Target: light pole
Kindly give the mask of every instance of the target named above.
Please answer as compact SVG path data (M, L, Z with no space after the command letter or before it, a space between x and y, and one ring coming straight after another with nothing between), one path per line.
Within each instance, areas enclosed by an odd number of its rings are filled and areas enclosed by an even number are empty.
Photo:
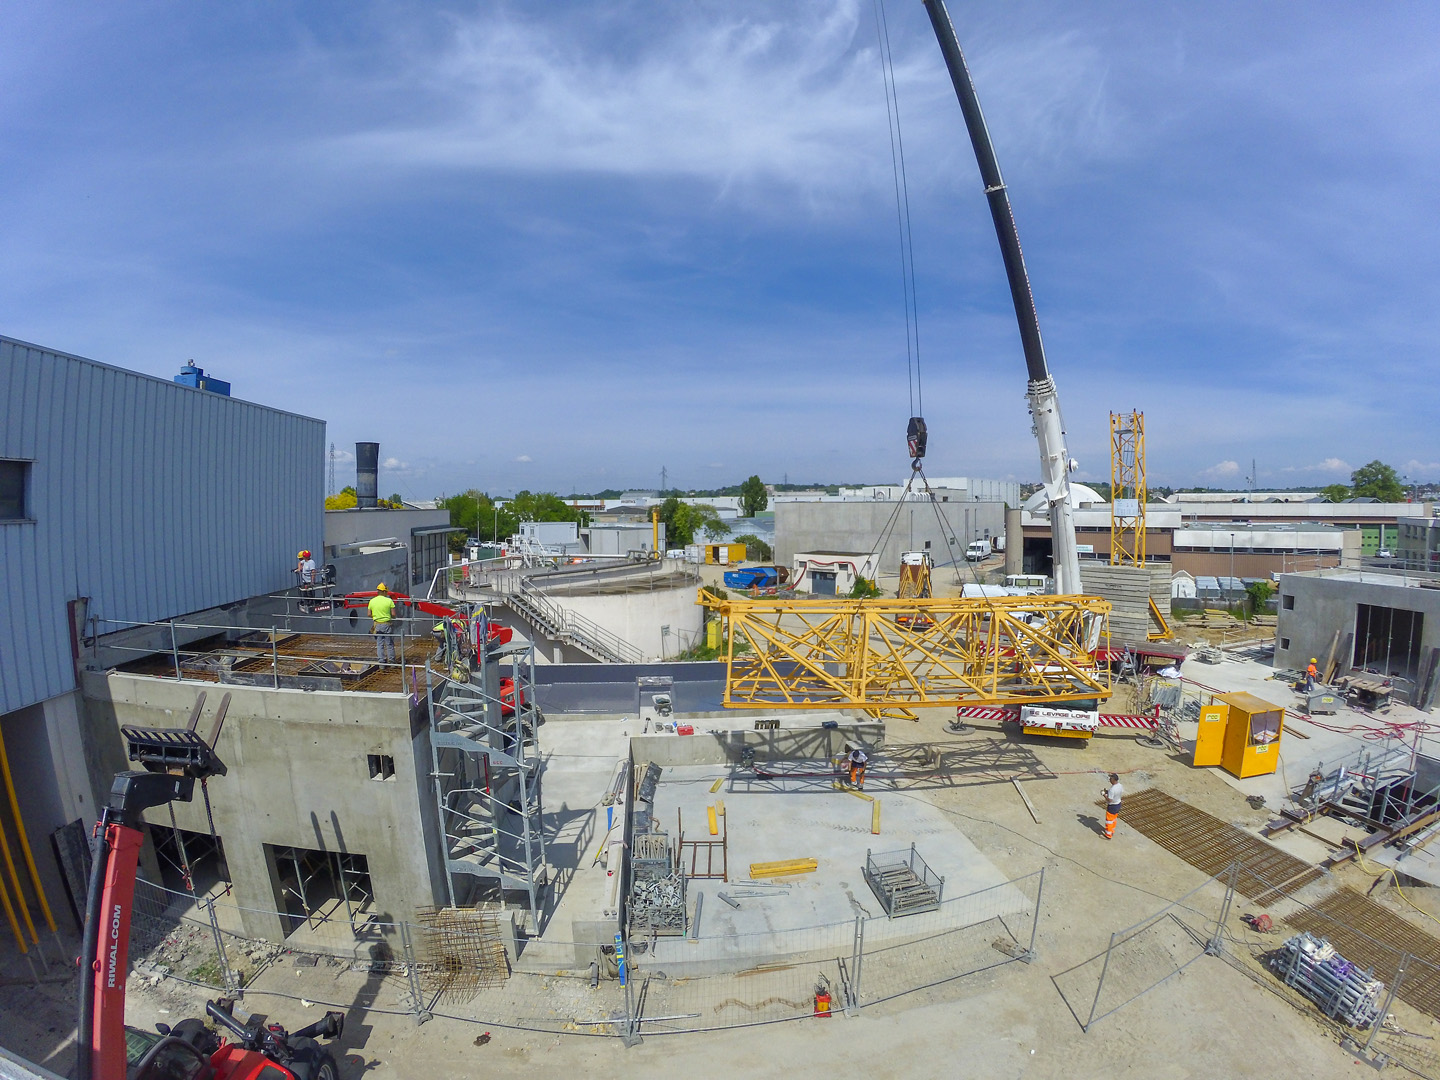
M1234 546L1235 534L1233 531L1229 533L1230 539L1230 568L1229 577L1227 581L1227 598L1233 601L1234 575Z

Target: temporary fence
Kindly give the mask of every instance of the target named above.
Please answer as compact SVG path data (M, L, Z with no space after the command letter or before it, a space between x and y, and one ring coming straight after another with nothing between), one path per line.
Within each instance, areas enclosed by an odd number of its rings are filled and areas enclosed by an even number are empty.
M873 896L855 896L856 918L844 922L744 935L729 933L719 915L731 893L730 903L753 903L756 888L710 882L685 935L634 941L573 941L517 936L509 913L451 909L418 915L415 922L392 922L337 912L319 919L239 907L227 895L198 897L139 881L130 953L137 977L154 981L171 978L221 993L290 998L352 1011L409 1015L417 1024L437 1015L487 1026L626 1039L763 1024L858 1011L1034 956L1044 871L945 901L935 911L894 919L873 913Z
M1136 923L1111 935L1105 950L1051 977L1084 1032L1169 980L1203 956L1220 952L1223 929L1233 901L1238 866L1233 866ZM1210 886L1222 885L1223 894L1217 900Z

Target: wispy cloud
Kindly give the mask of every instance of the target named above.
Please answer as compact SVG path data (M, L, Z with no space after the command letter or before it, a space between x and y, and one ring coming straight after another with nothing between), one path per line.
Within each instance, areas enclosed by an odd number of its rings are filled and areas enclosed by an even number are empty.
M514 458L515 462L520 463L529 463L533 460L531 456L527 454L522 454Z
M1237 461L1227 460L1218 463L1202 471L1202 475L1214 479L1231 479L1239 476L1241 470Z
M1353 470L1351 465L1343 460L1335 457L1329 457L1317 463L1298 466L1287 466L1282 468L1281 472L1292 473L1309 473L1331 475L1343 475L1348 476Z

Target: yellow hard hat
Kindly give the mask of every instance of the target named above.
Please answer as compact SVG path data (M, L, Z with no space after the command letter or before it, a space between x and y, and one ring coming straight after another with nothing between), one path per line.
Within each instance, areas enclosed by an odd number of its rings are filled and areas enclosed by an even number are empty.
M304 559L308 555L308 551L302 550L297 553L297 559Z
M377 585L376 590L378 592L384 592L388 591L387 585L382 581Z
M1317 659L1312 657L1310 660L1310 663L1318 663Z

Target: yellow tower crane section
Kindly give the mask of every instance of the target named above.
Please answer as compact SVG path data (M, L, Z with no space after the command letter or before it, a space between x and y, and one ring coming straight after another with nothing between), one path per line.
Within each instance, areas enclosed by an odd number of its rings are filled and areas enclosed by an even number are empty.
M1143 413L1136 411L1129 414L1110 413L1111 470L1111 565L1144 566L1146 561L1146 477L1144 419Z
M1104 700L1111 694L1109 669L1086 647L1097 623L1103 629L1112 605L1101 598L1078 595L1020 596L981 599L927 598L850 600L753 598L719 600L702 589L698 600L720 617L726 674L724 706L784 709L855 708L873 710L985 704L992 705Z

